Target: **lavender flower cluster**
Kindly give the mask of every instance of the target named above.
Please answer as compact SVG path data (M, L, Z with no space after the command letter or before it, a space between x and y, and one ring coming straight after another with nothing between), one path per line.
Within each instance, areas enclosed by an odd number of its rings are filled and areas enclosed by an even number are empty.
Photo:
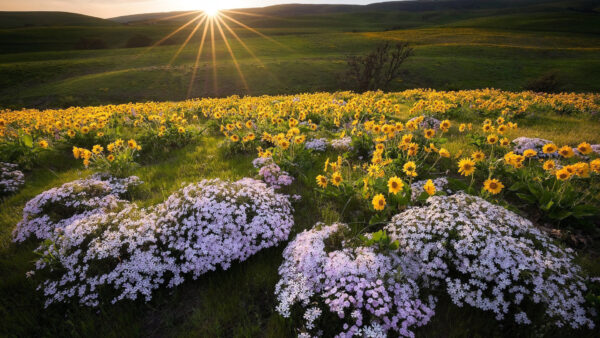
M345 248L328 252L326 243L327 239L346 229L346 225L337 223L330 226L319 224L311 230L302 232L288 246L283 253L284 261L278 270L281 278L276 287L276 293L278 300L277 311L285 317L289 317L294 306L298 305L303 309L304 327L300 336L307 337L319 334L320 328L327 327L332 328L332 323L323 317L323 313L336 316L342 321L341 326L335 328L339 337L365 336L372 337L384 337L389 330L404 336L414 336L412 328L425 325L434 314L435 298L430 296L426 301L421 299L419 287L415 281L405 276L399 268L397 256L378 253L369 247Z
M273 246L286 239L293 224L291 205L286 196L276 193L264 183L253 179L243 179L233 183L214 179L189 185L172 194L164 203L147 209L142 209L131 203L123 203L120 209L96 213L77 219L55 233L37 249L42 256L36 263L36 269L48 278L39 285L46 298L46 305L78 299L81 304L94 307L109 298L112 303L122 300L143 298L147 301L151 299L153 290L165 285L171 287L181 284L188 275L195 279L206 272L219 268L228 269L233 261L243 261L260 250Z
M259 175L262 179L267 184L274 189L279 189L284 186L288 186L292 184L294 179L288 172L282 170L270 157L266 158L259 157L253 160L254 167L259 169Z
M440 129L441 121L433 117L429 116L425 116L423 120L419 125L420 128L427 129L432 129L436 130ZM415 117L411 119L410 118L409 122L412 122L418 119L420 117Z
M457 306L467 304L480 309L493 312L499 321L511 313L517 323L526 324L531 322L527 314L523 309L526 302L544 305L546 316L557 326L569 325L574 328L586 327L593 328L593 324L584 308L586 287L579 268L573 261L572 250L560 248L528 221L512 212L474 196L459 193L451 196L435 196L428 199L428 206L410 209L394 217L386 229L392 239L399 241L399 251L405 266L409 266L428 288L444 288Z
M24 174L18 170L18 166L15 164L0 162L0 196L2 196L14 193L18 191L24 183Z
M88 178L66 183L59 187L48 190L38 195L26 203L23 212L23 218L17 225L13 232L13 241L22 242L31 237L43 240L53 237L55 231L63 229L74 222L88 217L94 214L103 213L118 209L127 201L120 199L131 188L142 183L136 176L120 179L96 174Z
M306 142L305 147L307 149L315 151L322 152L326 151L327 148L329 143L327 139L325 138L320 138L318 139L313 139L309 141Z
M351 143L352 141L351 137L346 136L346 137L339 139L334 139L330 141L331 146L336 150L341 151L347 151L352 149Z

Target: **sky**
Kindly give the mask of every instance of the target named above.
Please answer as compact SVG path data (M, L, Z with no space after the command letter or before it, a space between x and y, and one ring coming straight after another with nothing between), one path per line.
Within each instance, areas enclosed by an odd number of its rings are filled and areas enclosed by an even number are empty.
M260 7L284 3L340 4L365 4L384 1L385 0L326 0L324 1L314 0L214 0L210 1L200 0L0 0L0 11L59 11L72 12L90 15L103 18L109 18L123 15L156 12L202 9L216 5L224 9L239 8Z

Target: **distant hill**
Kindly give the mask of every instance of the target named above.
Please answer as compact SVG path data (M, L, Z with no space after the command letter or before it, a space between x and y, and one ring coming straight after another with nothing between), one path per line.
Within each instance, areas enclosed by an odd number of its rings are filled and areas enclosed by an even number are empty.
M588 11L594 11L594 7L598 7L598 1L592 0L577 0L571 1L549 0L406 0L404 1L392 1L376 3L365 5L336 5L304 4L289 4L275 5L266 7L235 9L230 12L240 11L251 14L278 17L286 17L307 16L352 13L393 12L426 12L456 10L499 10L506 9L517 10L521 8L544 6L551 8L559 8L564 9L570 7L577 10ZM149 13L123 16L107 19L120 23L153 23L173 21L188 21L193 12L178 11L180 12ZM225 10L226 13L231 11Z
M38 11L32 12L12 12L0 11L0 28L40 27L55 26L114 26L118 24L113 21L80 14L64 12Z

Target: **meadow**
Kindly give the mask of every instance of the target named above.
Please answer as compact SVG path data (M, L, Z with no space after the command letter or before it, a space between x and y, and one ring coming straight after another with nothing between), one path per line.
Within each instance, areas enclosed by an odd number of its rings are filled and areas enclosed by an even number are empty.
M600 320L600 9L594 1L520 0L510 1L453 1L380 3L364 7L287 5L245 10L247 14L222 11L261 33L232 24L225 41L218 32L199 55L200 33L183 44L194 25L187 26L165 43L150 47L126 48L129 39L142 35L155 44L186 23L189 17L163 13L102 19L69 13L0 13L0 337L123 337L150 336L246 337L381 336L452 337L596 337ZM366 54L383 42L409 41L415 51L388 90L357 93L343 76L348 56ZM550 92L525 90L533 81L549 74L557 75L559 86ZM76 46L85 39L100 39L103 48L85 50Z
M155 48L124 48L129 38L142 34L155 43L184 24L189 17L160 21L132 21L126 25L104 19L101 25L90 18L88 26L81 23L62 24L66 19L58 17L55 23L37 27L33 19L30 27L14 27L17 18L6 17L6 28L0 28L0 104L7 108L50 108L163 100L182 100L194 97L223 97L235 94L270 95L351 89L339 76L345 71L346 56L364 54L383 41L409 41L415 48L415 55L406 62L400 81L394 82L390 89L431 88L442 90L493 88L516 91L521 90L531 81L549 73L558 73L563 91L598 91L599 34L598 15L587 2L541 2L529 6L488 9L421 11L386 11L375 8L363 13L326 12L302 13L303 7L275 7L273 14L266 9L257 17L232 13L227 15L261 31L268 39L231 22L230 27L251 51L252 55L227 31L227 37L247 82L247 89L243 84L220 34L215 34L217 86L213 83L212 46L207 43L201 56L194 83L190 85L201 36L198 31L178 56L174 58L193 25L187 27L172 37L173 41ZM108 49L78 50L74 47L81 38L98 38L104 40Z
M377 257L384 257L398 250L390 229L373 243L360 234L379 233L395 214L415 208L422 210L436 198L449 198L448 191L462 190L479 197L487 210L496 204L513 211L507 218L524 217L533 221L529 235L553 249L573 247L577 254L559 272L590 288L582 294L571 294L585 308L598 306L596 288L588 278L598 276L597 239L600 170L596 144L600 143L600 126L596 115L600 102L597 94L542 94L488 90L449 92L411 90L397 93L372 92L359 95L348 92L146 103L50 110L19 110L2 112L3 161L17 162L26 175L21 183L3 199L0 213L3 334L19 336L41 335L94 336L293 336L308 328L296 304L290 317L282 316L282 293L275 294L275 285L290 278L282 269L291 262L285 242L332 224L347 223L351 228L340 233L346 246L377 248ZM171 201L185 185L215 178L233 182L245 177L262 180L269 190L288 196L293 206L293 224L286 239L239 262L202 273L196 281L187 274L179 286L151 288L151 298L139 296L110 303L125 285L107 283L98 298L87 304L78 295L56 289L45 295L43 290L72 264L68 240L70 226L91 226L102 217L132 217L130 223L160 212L162 202ZM493 314L473 306L455 307L453 297L437 290L435 314L426 325L410 324L417 335L568 336L594 336L592 329L567 327L576 321L586 328L585 320L564 313L567 328L546 324L562 316L543 311L546 302L524 306L533 324L514 323L511 306L508 318L498 321ZM117 177L137 176L142 182L119 194L120 204L97 211L93 205L115 195L97 195L84 179L95 172L108 172ZM118 261L100 260L90 265L90 274L103 273L105 263L120 271L120 265L135 261L124 246ZM328 335L343 327L333 312L316 325ZM93 196L92 207L69 208L70 199L84 204ZM51 190L71 181L75 190ZM513 280L528 288L526 273ZM129 216L131 205L144 210ZM503 185L490 189L490 178ZM521 136L546 139L516 141ZM54 226L65 230L52 235ZM558 272L548 268L544 277ZM390 182L403 185L394 191ZM111 229L109 222L97 229ZM494 228L504 224L496 218Z

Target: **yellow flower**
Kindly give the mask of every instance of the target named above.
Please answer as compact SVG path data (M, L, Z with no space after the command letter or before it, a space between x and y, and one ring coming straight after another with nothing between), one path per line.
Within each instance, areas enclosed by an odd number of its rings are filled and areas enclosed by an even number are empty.
M95 154L100 154L104 149L103 147L99 145L95 145L92 149L92 152Z
M551 171L555 169L556 168L556 164L555 164L554 160L548 160L544 162L543 166L542 166L544 170L549 171Z
M83 134L87 134L89 131L90 130L89 127L85 126L81 128L81 131Z
M75 131L70 129L69 131L68 129L67 135L72 138L73 137L77 134L76 133Z
M128 144L129 148L133 149L137 148L137 142L135 140L131 139L128 142Z
M180 126L178 129L178 133L185 133L185 128Z
M246 128L251 129L253 126L253 124L251 120L248 120L245 124Z
M590 162L590 168L593 172L598 173L600 173L600 158L598 158Z
M487 179L484 183L484 189L494 195L500 193L504 187L504 186L499 180L495 179Z
M557 146L552 143L547 143L549 144L545 144L542 149L545 154L550 154L555 152L558 150Z
M505 138L504 138L500 140L500 145L504 147L508 146L510 143L509 139Z
M403 181L399 178L395 176L389 179L388 182L389 193L396 194L403 189L404 185Z
M560 155L566 158L570 158L575 155L574 154L573 150L570 146L566 146L561 147L558 151Z
M466 129L466 124L462 123L464 124L460 124L459 127L459 132L464 132Z
M475 164L472 160L467 158L462 158L458 163L459 170L458 171L461 175L465 176L469 176L473 174L475 170Z
M403 166L403 170L404 172L407 176L411 176L413 177L417 176L416 170L416 166L415 162L411 161L408 161L410 162L406 162Z
M233 142L238 142L239 140L239 136L234 134L235 135L231 135L230 138L230 140Z
M474 160L472 161L478 162L483 161L485 159L485 155L481 150L480 152L479 150L472 153L471 158Z
M439 153L440 156L442 157L449 158L450 156L450 154L448 150L444 148L440 148Z
M81 154L81 150L79 148L75 147L74 146L72 150L73 154L73 155L75 159L79 159L79 158Z
M107 159L109 162L113 162L115 158L115 157L113 154L109 154L107 157Z
M382 194L378 194L376 195L375 195L372 201L372 202L374 209L380 211L384 209L386 204L386 202L385 198Z
M583 142L577 146L577 150L582 154L586 155L592 152L592 149L590 144L586 142Z
M418 152L419 146L417 143L410 143L407 148L408 152L408 156L416 156L417 152Z
M48 148L48 142L46 140L42 140L38 142L38 144L41 148L45 149Z
M487 137L487 142L490 144L494 144L498 141L498 137L496 135L492 134Z
M318 175L316 178L317 183L319 187L324 188L328 187L327 186L328 181L326 177L322 175Z
M87 159L84 159L83 163L86 168L88 167L90 163L89 159L85 158Z
M337 171L332 174L332 183L334 186L338 186L342 183L343 179L341 174Z
M451 124L449 120L445 120L440 123L440 128L443 132L447 132L451 125Z
M279 146L283 149L284 149L284 150L289 148L290 144L289 140L283 139L279 142Z
M103 137L104 135L104 133L102 132L98 132L97 135L97 137Z
M526 149L523 153L524 156L528 158L531 157L533 157L537 155L537 151L536 151L532 149Z
M563 168L559 170L557 170L555 174L557 179L563 181L569 179L571 176L572 175L567 168Z
M433 129L427 129L425 130L424 131L424 135L426 139L430 139L434 137L435 135L435 130Z
M294 142L297 144L301 144L305 141L306 137L305 135L300 135L302 136L297 136L294 138Z
M431 196L435 194L436 193L436 189L434 184L433 183L431 179L429 179L425 184L423 188L424 188L425 192L426 192Z

